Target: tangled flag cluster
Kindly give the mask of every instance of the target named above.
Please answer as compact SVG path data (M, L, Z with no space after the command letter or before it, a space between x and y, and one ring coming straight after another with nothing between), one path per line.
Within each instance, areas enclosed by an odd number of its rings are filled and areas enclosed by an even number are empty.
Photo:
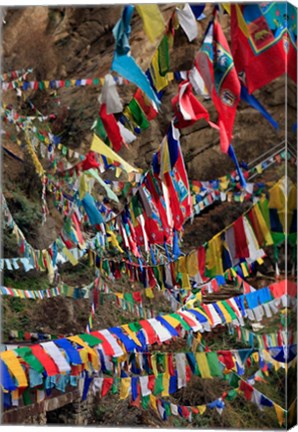
M269 348L262 351L254 349L228 351L187 353L154 353L146 354L150 345L165 343L173 338L180 337L186 332L209 331L221 322L237 322L242 325L243 319L253 313L257 316L263 308L268 311L269 306L274 310L284 296L295 294L295 285L290 293L285 290L286 283L277 284L269 288L265 288L246 295L190 309L181 310L174 313L98 331L94 331L89 334L83 334L1 352L2 384L5 404L17 406L22 395L26 402L34 400L41 401L52 387L64 392L68 385L76 386L82 377L84 384L83 399L92 381L94 389L104 397L111 388L118 394L118 384L121 398L131 397L133 402L142 396L142 404L147 402L143 398L152 394L166 396L185 386L193 374L203 378L222 377L224 371L236 371L236 381L248 400L252 400L254 388L239 376L243 375L247 360L252 354L255 361L259 361L262 368L269 364L275 367L279 367L276 362L290 365L295 359L295 346L289 346L284 352L284 346ZM274 407L280 414L283 410L263 395L265 399L264 406ZM222 317L224 321L216 321L217 317ZM258 298L259 304L255 303L254 297ZM124 367L127 360L130 368ZM114 381L117 375L119 380ZM233 379L234 373L229 378Z
M260 164L243 173L232 146L233 130L238 104L243 100L257 110L277 129L279 125L251 93L287 72L290 78L296 81L296 10L292 5L279 3L262 4L224 4L221 11L229 14L231 22L231 50L220 24L220 15L216 6L191 69L187 71L171 71L170 54L177 28L181 27L190 42L198 38L197 20L204 18L204 6L186 5L175 10L167 25L157 5L135 5L142 20L145 32L151 42L158 42L148 70L143 72L131 54L130 37L134 6L127 4L113 30L115 49L110 72L104 78L28 81L27 76L32 70L18 70L1 76L2 90L32 91L94 85L101 87L99 113L92 126L93 138L86 156L72 150L53 134L47 122L55 120L54 116L42 115L30 100L29 105L36 115L29 117L21 114L11 105L2 105L4 123L14 125L22 140L16 139L21 148L26 148L42 183L42 212L44 221L47 214L46 191L53 195L55 205L64 217L64 225L56 240L45 250L34 249L15 221L2 194L3 225L16 237L21 257L0 259L0 269L18 270L20 262L25 270L47 271L53 284L60 264L69 262L74 266L86 258L98 277L89 285L79 288L61 282L46 290L23 290L1 285L1 295L37 300L61 295L91 300L91 311L85 333L69 336L10 331L11 336L27 340L34 337L43 341L27 346L8 347L0 353L3 400L5 409L43 401L55 388L64 393L77 386L84 401L90 388L102 397L110 392L130 401L136 407L153 408L164 421L172 415L190 420L212 408L222 413L226 401L233 401L239 394L262 409L274 409L281 427L295 411L295 403L284 409L255 388L256 381L265 382L269 372L296 366L296 333L279 330L261 335L246 329L246 321L258 323L296 305L296 285L287 279L256 290L245 281L257 264L263 264L266 248L273 247L277 275L280 247L286 240L293 251L291 259L295 263L296 227L296 186L285 177L268 190L266 185L246 183L254 168L259 173L268 166ZM232 174L207 182L189 181L180 143L180 130L202 119L219 132L221 150L233 159L236 169ZM235 200L254 199L252 207L209 241L185 255L180 249L184 223L216 200L224 201L229 193ZM158 115L165 89L172 83L178 83L177 95L171 100L173 115L161 144L153 156L150 168L144 172L126 161L117 153L134 142ZM205 405L185 406L165 399L195 379L220 379L229 384L230 389ZM138 321L97 331L93 329L94 310L105 297L112 296L118 306L138 317ZM249 347L244 349L211 351L201 344L203 333L210 332L218 326L223 326ZM223 300L204 302L204 293L218 293L225 281L237 281L245 292ZM172 307L173 313L162 314L144 305L144 295L152 301L156 290L162 291ZM114 283L123 278L143 284L144 289L129 293L115 292L104 280ZM185 339L196 348L187 352L158 352L162 345L169 348L176 339ZM124 107L117 90L117 85L135 84L137 88L131 101ZM128 181L105 182L100 174L113 169L116 178L126 174ZM210 98L218 113L217 123L213 122L203 102ZM110 202L119 203L120 190L126 201L123 209L116 213ZM107 200L101 201L95 191L95 184L103 189ZM259 369L247 379L242 378L252 364ZM45 157L51 164L50 172L46 172L41 161ZM288 160L288 155L282 151L276 158Z

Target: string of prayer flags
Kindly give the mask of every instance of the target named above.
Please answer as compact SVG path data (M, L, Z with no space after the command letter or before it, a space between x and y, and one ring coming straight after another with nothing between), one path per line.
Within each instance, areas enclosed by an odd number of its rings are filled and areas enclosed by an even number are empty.
M106 357L99 354L103 352L99 348L97 352L101 358L101 364L93 359L92 363L96 369L100 364L104 373L110 375L116 370L117 374L114 378L108 377L95 377L93 381L93 393L99 393L101 397L105 396L112 387L117 395L118 391L121 400L130 396L133 403L139 394L142 398L150 396L157 408L156 394L166 397L187 385L192 373L203 377L203 371L208 366L210 373L217 360L218 369L220 362L219 357L222 353L209 352L205 353L197 353L196 357L192 352L188 353L158 353L136 354L123 361L129 362L130 369L133 374L139 374L142 368L149 375L141 376L128 376L129 371L125 365L121 370L117 369L117 364ZM82 360L86 351L94 356L96 348L103 341L97 336L83 334L78 337L71 337L41 344L38 348L35 346L15 349L13 360L10 354L1 354L1 359L18 362L17 355L31 366L40 374L45 369L50 377L57 371L61 374L65 370L65 385L71 379L69 372L80 379L81 376L87 377ZM231 372L227 377L231 386L239 392L243 392L246 399L256 403L260 407L273 407L274 403L264 395L256 390L251 385L236 374L231 363ZM252 350L236 350L231 353L239 361L241 352L243 359L253 355ZM9 391L16 388L9 384L10 373L7 368L4 374L5 389ZM226 392L217 401L228 400L233 400L238 393L234 391ZM211 408L218 408L222 410L224 404L212 402L206 405ZM198 358L200 354L200 360L208 359L204 366L201 362L194 364L194 360ZM64 359L62 352L58 350L57 346L66 351L69 360ZM55 378L56 388L63 392L66 386L58 386ZM19 377L19 384L25 382L25 377ZM202 406L198 411L202 414L207 409ZM211 372L211 376L224 376L221 374ZM160 373L157 367L163 367L164 372ZM71 346L70 341L77 343L76 347ZM257 378L261 373L257 372L253 377ZM79 385L78 381L74 380L73 385ZM175 369L173 360L177 363ZM32 381L32 387L37 386ZM72 366L67 366L69 361ZM277 405L277 410L282 409ZM19 371L19 365L15 366ZM200 366L200 372L196 367ZM44 387L47 388L47 380ZM42 378L39 384L43 383ZM119 373L120 377L116 378Z
M21 91L34 90L40 90L55 89L77 87L82 87L94 85L95 86L104 86L104 78L88 78L86 79L78 79L56 80L46 80L36 81L38 80L28 81L25 79L8 82L2 82L1 85L3 91L14 89L20 89ZM120 85L124 83L123 79L114 77L115 82Z
M15 80L21 77L23 77L27 75L28 74L33 72L33 69L29 68L30 69L24 69L23 67L23 69L6 72L2 74L0 74L0 80L3 81Z

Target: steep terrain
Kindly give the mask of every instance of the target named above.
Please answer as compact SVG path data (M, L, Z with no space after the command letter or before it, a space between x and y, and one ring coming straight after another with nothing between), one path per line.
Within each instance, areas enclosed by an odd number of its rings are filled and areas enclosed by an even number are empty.
M38 7L11 8L4 11L2 71L6 71L33 67L33 72L28 79L72 79L102 77L109 72L114 50L112 30L121 13L122 6L80 7ZM3 191L13 216L33 246L37 248L45 248L56 238L63 224L63 219L54 206L50 196L47 197L50 214L45 225L41 226L41 187L30 157L16 142L16 138L22 136L13 125L4 125L9 134L3 137L3 145L22 160L17 160L3 153ZM55 134L61 136L63 144L84 154L88 151L92 137L91 128L98 113L100 88L91 86L56 90L27 91L21 102L13 90L3 94L3 102L15 106L23 115L31 115L28 99L45 115L54 113L57 119L49 124ZM23 330L58 335L84 333L90 312L89 301L59 297L35 301L7 298L3 300L3 330L4 342L8 341L10 330ZM260 114L243 102L240 103L234 129L234 147L240 161L250 162L285 138L285 78L282 77L254 94L279 124L280 128L277 132ZM189 178L193 180L210 180L231 172L235 168L229 158L219 150L219 134L202 119L194 125L181 131L181 144L185 159ZM159 114L128 148L123 147L119 153L124 159L140 168L147 169L172 117L171 99L177 94L177 83L173 82L166 88ZM186 225L182 248L185 252L204 243L225 226L232 222L250 206L250 202L216 204ZM112 396L99 403L99 408L94 414L94 422L104 425L142 425L160 427L191 426L187 423L161 422L156 413L129 407L127 401L119 401L117 396ZM256 427L272 422L271 415L257 413L254 405L239 401L237 415L230 406L220 418L216 413L203 418L198 427ZM199 39L191 44L181 29L176 32L173 47L170 53L171 71L183 71L189 69L200 45L212 11L208 4L205 11L207 18L199 23ZM143 70L147 68L157 45L150 43L143 30L143 25L137 13L133 15L131 39L132 54ZM132 321L131 312L121 310L112 298L101 304L94 319L94 328L103 328ZM33 271L27 272L5 272L5 285L23 288L43 289L49 286L47 276ZM202 389L202 383L194 382L190 388L175 395L175 400L184 403L203 403L217 396L222 384L213 389L209 382ZM85 261L75 268L67 264L61 268L62 280L74 287L89 284L95 277ZM296 91L292 83L288 81L288 139L296 143L291 127L295 121ZM18 255L15 239L4 233L4 257L14 257ZM155 299L146 299L145 306L152 307L158 303L160 313L168 311L169 306L162 293L155 293ZM259 176L258 180L274 181L281 177L285 165L280 165ZM124 104L130 102L136 86L129 85L118 88ZM167 23L176 5L170 4L159 6ZM131 292L134 288L127 279L116 285L117 292ZM204 101L213 121L218 118L211 101ZM229 40L229 17L221 16L222 24ZM270 388L272 396L277 397L281 390ZM268 272L272 271L271 262L267 262ZM284 383L283 376L279 383L280 388Z

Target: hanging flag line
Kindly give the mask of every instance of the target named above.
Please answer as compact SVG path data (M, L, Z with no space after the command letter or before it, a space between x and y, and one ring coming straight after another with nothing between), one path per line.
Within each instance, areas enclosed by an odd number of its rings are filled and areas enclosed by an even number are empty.
M243 395L245 399L254 403L262 411L266 408L274 408L276 413L278 423L281 427L286 421L286 416L290 411L293 411L295 400L292 404L288 411L286 410L275 403L266 396L244 380L242 379L237 380L237 375L233 372L225 377L226 379L233 388L230 390L224 391L221 396L210 403L201 405L187 406L181 404L173 403L164 399L158 398L150 394L150 399L146 402L142 397L142 408L146 407L149 405L158 413L162 420L166 421L171 415L183 417L191 423L194 415L203 415L207 408L216 410L221 415L225 406L225 400L230 401L234 400L238 395ZM131 405L137 406L132 397Z
M101 344L106 355L111 355L117 357L122 356L124 352L144 351L148 345L157 343L161 344L178 336L183 337L184 331L209 331L217 324L213 321L216 316L215 309L212 313L210 304L191 309L177 312L173 314L160 315L155 318L140 321L139 324L133 323L98 331L94 331L89 335L71 336L65 339L76 343L82 347L86 346L85 340L93 346ZM249 309L244 310L244 303L239 303L239 299L244 298L249 302L250 293L245 296L235 297L225 301L215 303L227 321L238 320L242 326L242 318L249 315ZM268 297L270 290L266 288L256 292L259 296L261 304L272 304L271 296ZM1 359L6 363L7 367L11 367L10 361L12 353L10 350L0 354ZM54 342L47 342L46 344L41 344L44 349L52 347ZM93 361L97 371L99 364L94 357ZM36 351L39 345L33 345L31 350ZM282 293L278 291L276 298L277 300ZM253 308L254 312L261 307L259 306ZM11 371L14 375L16 371L14 367ZM94 351L89 349L89 352L95 355ZM54 354L54 360L57 360L57 354ZM59 345L59 339L54 343ZM76 360L74 364L80 364ZM116 341L120 341L120 346ZM52 348L49 353L53 353ZM226 309L222 308L224 304Z
M231 359L235 358L235 363L240 373L244 373L243 364L247 362L249 355L255 357L251 350L233 351L232 357L230 351L221 351L219 355L215 352L185 353L143 353L142 358L135 357L130 359L131 372L139 376L127 376L127 368L121 361L121 370L117 369L118 378L106 378L102 376L93 378L93 391L104 396L113 386L113 394L118 393L119 388L120 399L124 399L132 395L133 402L139 394L143 396L156 395L166 396L187 385L192 375L197 375L203 378L223 377L223 370L230 372L227 378L233 387L241 381L240 390L244 391L246 398L250 400L247 396L248 389L252 392L254 388L233 371ZM59 374L50 382L60 390L65 391L66 385L72 377L68 375L75 373L78 379L84 372L79 368L64 371L64 385L59 384L62 370L66 368L67 363L63 365L62 356L59 361ZM30 347L14 349L14 352L40 373L41 371L37 363L33 364L33 358L29 359ZM98 350L100 355L102 372L111 375L116 364L107 357L101 355L102 351ZM50 341L42 344L44 350L57 362L59 350L55 351ZM69 347L61 339L59 345L74 358L75 348L72 352ZM9 351L1 354L2 360L6 366L9 356ZM84 344L86 348L94 343L90 335L85 335L88 342ZM255 374L249 380L260 380L262 376L260 372ZM8 370L4 367L4 377L8 383L9 379ZM84 401L92 378L82 396ZM23 379L20 375L15 373L15 377L19 380ZM144 370L149 375L138 375ZM89 373L85 372L85 383ZM77 379L71 385L78 385ZM49 374L49 364L47 364L47 373ZM264 406L276 406L271 400L272 404ZM263 394L259 392L268 402L268 399ZM95 366L95 359L93 359L92 365ZM161 366L164 372L159 372ZM104 382L108 387L103 388ZM48 388L47 381L44 388ZM43 359L40 364L45 364ZM175 360L176 370L173 362ZM42 354L39 353L39 360ZM21 396L18 391L17 396ZM9 384L11 389L13 385Z
M20 79L24 78L27 75L33 72L33 69L29 68L30 69L23 69L6 72L2 74L0 74L0 81L4 81ZM2 82L1 84L3 84Z
M192 263L190 268L190 264L195 256L193 253L201 254L201 256L204 251L205 260L207 264L207 269L210 267L209 262L210 258L209 254L212 249L208 252L208 248L206 249L199 249L179 258L177 261L170 263L162 265L157 265L149 266L144 264L140 265L140 263L135 263L128 260L122 260L122 261L102 259L97 256L96 252L89 250L89 258L92 258L91 264L94 263L98 266L103 266L103 270L108 274L113 274L117 270L117 266L119 267L118 271L120 271L120 265L123 270L125 268L134 279L135 279L137 275L139 280L142 281L144 276L143 274L144 268L147 272L151 268L155 273L154 277L160 282L158 282L161 287L165 286L165 283L169 287L176 285L173 281L169 284L170 279L164 279L165 275L162 274L165 270L167 268L171 269L171 273L173 272L174 266L180 265L182 266L184 261L188 267L187 274L194 276L198 273L197 264L194 263L194 268ZM227 227L220 233L213 237L208 243L210 248L210 244L216 240L217 242L220 237L222 233L226 232L236 224L240 222L243 215L240 218L228 227ZM236 266L237 273L241 274L248 275L248 269L247 265L243 261L240 265ZM216 271L214 274L210 274L211 277L217 275L222 274L230 268L230 266L222 271L218 264L216 267ZM263 233L265 233L266 241L267 244L272 244L272 240L269 239L272 237L268 237L269 233L267 230L267 235L264 230L265 224L263 227ZM258 212L256 213L257 208L255 204L252 209L258 220L263 221ZM206 276L204 275L205 269L203 272L202 268L199 273L203 283ZM185 287L190 286L186 279L185 280L182 286ZM5 260L6 265L10 264L10 260ZM137 268L139 273L135 273ZM1 262L3 266L4 261L1 261ZM11 271L13 266L10 266ZM177 267L176 271L180 270ZM264 238L261 243L263 244ZM83 254L85 252L81 251ZM183 269L183 274L185 271ZM190 269L193 267L193 270ZM153 278L153 275L150 276ZM2 207L5 208L5 206ZM257 258L260 259L260 257ZM112 269L115 268L115 270ZM162 271L162 273L159 272ZM135 274L135 276L132 275Z
M228 325L230 334L235 336L238 340L253 347L256 341L258 347L261 349L266 349L270 348L274 346L278 346L297 345L297 332L289 329L285 330L278 330L277 332L258 334L249 330L245 328L232 325Z
M201 211L202 207L202 206L206 205L206 203L207 197L205 197L203 201L201 201L197 204L195 206L195 212L198 213ZM211 196L213 195L214 197L214 194L213 194L209 195L208 198L208 204L211 204ZM205 184L204 182L203 184ZM213 200L212 202L214 202ZM65 197L65 194L64 195Z
M90 86L98 86L103 87L105 78L97 78L99 77L91 78L78 79L56 80L43 80L39 81L35 80L29 81L20 77L14 81L10 82L1 82L1 87L3 92L14 89L18 89L23 91L32 90L45 90L49 89L53 90L63 88L83 87ZM113 80L115 84L121 86L130 84L128 80L125 79L120 76L113 76Z

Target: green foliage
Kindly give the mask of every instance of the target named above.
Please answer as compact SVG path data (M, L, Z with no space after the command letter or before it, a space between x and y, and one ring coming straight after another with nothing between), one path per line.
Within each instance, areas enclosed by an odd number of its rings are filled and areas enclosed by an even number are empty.
M3 282L4 286L25 290L25 289L30 290L43 290L49 288L49 282L47 274L38 274L38 276L28 275L22 275L21 277L15 272L14 277L8 276L4 274ZM23 300L21 299L13 298L13 300Z
M21 229L23 229L31 233L34 230L35 226L40 224L41 220L41 214L36 203L33 203L27 199L24 195L17 191L12 193L13 197L12 203L8 199L8 204L11 209L14 209L13 214L14 219Z
M94 413L95 422L102 422L104 420L106 413L106 408L104 406L100 405L99 406L95 408Z

